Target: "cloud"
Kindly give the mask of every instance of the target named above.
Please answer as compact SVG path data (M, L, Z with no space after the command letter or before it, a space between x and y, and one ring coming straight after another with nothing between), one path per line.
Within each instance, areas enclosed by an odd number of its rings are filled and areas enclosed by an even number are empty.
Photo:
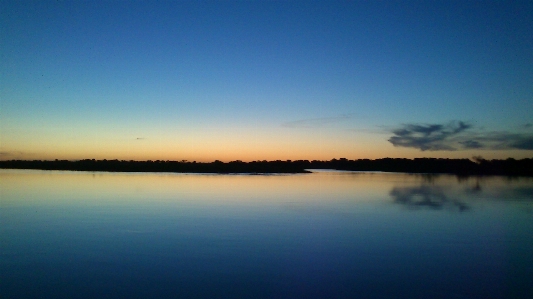
M0 159L20 159L26 156L28 156L28 153L21 151L0 151Z
M294 121L289 122L282 124L283 127L296 128L315 128L323 126L332 123L334 123L342 121L349 119L353 117L353 114L344 114L339 116L331 117L320 118L310 119L305 119Z
M466 141L461 141L458 143L462 144L465 149L478 149L483 147L483 146L480 142L473 140L464 140Z
M388 141L398 147L408 147L417 148L423 151L428 150L434 151L439 150L457 150L450 141L455 136L460 134L472 126L462 121L459 122L452 122L446 125L436 124L418 125L420 124L408 124L398 129L392 131L393 135Z
M484 134L477 134L479 135L474 137L482 144L483 144L483 148L500 150L501 149L514 149L529 150L533 150L533 133L525 134L505 132L491 132Z
M24 155L25 153L26 152L18 151L0 151L0 156L13 156Z
M441 150L448 151L475 149L481 149L504 150L510 149L533 150L533 134L529 133L512 133L507 131L489 132L485 132L481 131L464 121L455 121L447 124L406 124L391 131L394 135L387 140L397 147L407 147L420 149L422 151L437 151Z
M524 138L519 138L511 143L511 146L515 148L520 149L533 150L533 137L528 137Z
M136 140L143 140L147 139L143 137L140 137L136 138Z

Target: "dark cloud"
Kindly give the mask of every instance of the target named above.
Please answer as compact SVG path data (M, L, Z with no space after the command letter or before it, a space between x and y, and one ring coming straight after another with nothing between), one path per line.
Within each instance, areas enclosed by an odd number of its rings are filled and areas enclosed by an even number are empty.
M346 120L351 118L354 116L351 114L346 114L342 115L333 117L318 118L312 119L305 119L294 121L288 122L281 125L284 127L297 128L313 128L320 127L327 124L334 123Z
M455 136L472 127L470 125L464 122L453 122L446 125L436 124L418 125L420 124L409 124L405 125L401 128L391 131L396 136L392 136L389 140L394 146L403 147L408 147L417 148L423 151L428 150L436 151L437 150L457 150L449 141Z
M466 141L461 141L458 143L462 144L465 149L475 149L482 148L483 146L480 142L473 140L464 140Z
M528 137L520 138L519 138L511 143L511 145L513 148L529 150L533 150L533 136Z
M484 148L493 149L514 149L529 150L533 150L533 134L521 134L505 132L491 132L484 134L480 134L476 137L478 141L484 144Z
M399 128L390 131L395 135L391 137L387 140L397 147L407 147L416 148L426 152L426 150L433 151L444 150L451 151L469 149L486 149L499 150L510 149L533 150L533 134L513 133L505 131L497 132L484 132L476 129L471 125L462 121L452 122L445 125L441 124L406 124Z

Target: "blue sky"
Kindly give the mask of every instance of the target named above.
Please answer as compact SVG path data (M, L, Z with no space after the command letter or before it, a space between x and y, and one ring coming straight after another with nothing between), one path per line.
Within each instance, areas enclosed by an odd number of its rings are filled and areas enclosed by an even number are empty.
M0 5L1 48L0 118L0 159L77 159L81 158L191 160L205 161L220 160L368 158L395 157L470 157L478 154L488 158L533 157L533 1L354 1L350 2L314 1L185 2L181 1L142 2L114 1L2 1Z

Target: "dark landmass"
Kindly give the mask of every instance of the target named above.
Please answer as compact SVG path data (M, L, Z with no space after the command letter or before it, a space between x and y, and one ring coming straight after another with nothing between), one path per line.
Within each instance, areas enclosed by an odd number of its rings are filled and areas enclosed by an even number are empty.
M398 158L387 158L372 160L367 159L351 160L342 158L338 160L334 159L330 161L311 161L312 167L306 167L322 169L326 168L340 170L365 171L399 172L412 173L435 173L465 175L494 175L517 176L533 176L533 159L530 158L518 160L511 158L503 160L486 160L481 158L467 159L419 158L412 159Z
M18 160L0 161L0 168L23 169L58 170L87 171L128 172L163 172L186 173L310 173L297 164L291 163L291 161L260 161L250 162L234 161L226 163L217 160L210 163L202 163L183 161L162 161L158 160L154 161L148 160L149 161L102 160L86 159L77 161L59 160L48 161L36 160L29 161L25 160Z
M370 171L420 173L443 173L461 175L494 175L517 176L533 176L533 158L517 160L511 158L504 160L488 160L477 158L473 160L467 159L448 159L426 158L405 159L399 158L388 158L372 160L366 159L352 160L341 158L328 161L288 160L242 162L238 160L225 163L218 160L210 163L201 163L185 161L149 161L100 160L88 159L76 161L60 160L47 161L35 160L30 161L24 160L18 160L0 161L0 168L22 169L59 170L88 171L131 172L165 172L188 173L306 173L308 169L327 169L357 171Z

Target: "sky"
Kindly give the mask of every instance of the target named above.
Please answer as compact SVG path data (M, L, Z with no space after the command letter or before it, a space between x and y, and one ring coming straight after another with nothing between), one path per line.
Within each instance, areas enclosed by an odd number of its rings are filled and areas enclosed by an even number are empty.
M477 155L488 159L533 158L533 1L326 1L10 1L0 0L0 160L23 159L85 159L222 161L287 160L329 160L333 158L361 159L434 157L439 158L470 158Z

